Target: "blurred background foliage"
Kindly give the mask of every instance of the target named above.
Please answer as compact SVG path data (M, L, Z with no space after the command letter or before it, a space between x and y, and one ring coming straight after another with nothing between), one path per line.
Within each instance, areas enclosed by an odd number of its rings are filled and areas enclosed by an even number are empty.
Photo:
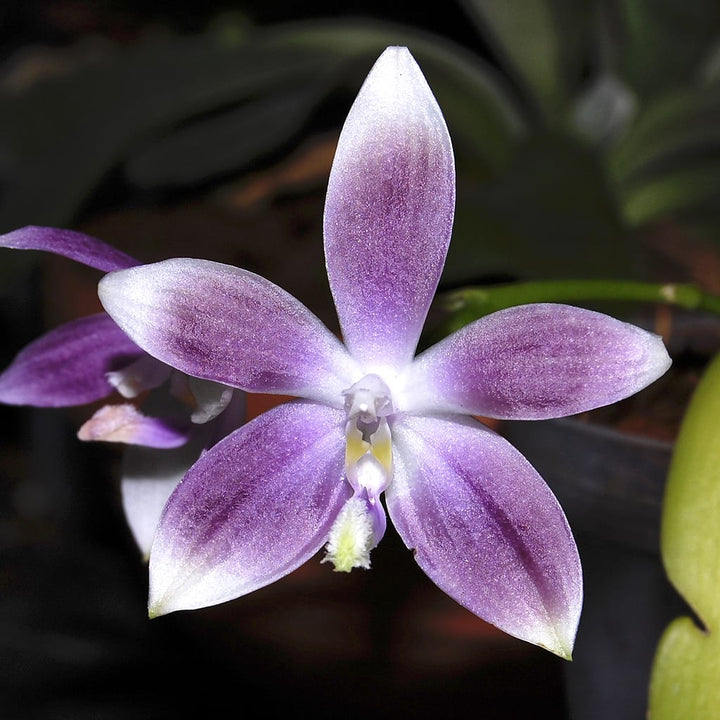
M45 13L88 25L80 40L52 51L18 45L5 64L0 107L0 231L28 224L77 225L100 206L165 202L190 193L209 192L290 153L307 137L326 131L334 138L358 86L379 52L388 44L408 44L423 68L445 114L455 145L459 178L455 235L444 279L445 287L497 278L597 277L656 279L663 274L662 257L677 259L686 243L717 248L720 235L720 6L715 0L535 0L461 0L425 13L396 6L348 5L340 12L318 4L302 11L276 3L264 12L249 4L206 4L202 10L186 4L153 4L153 14L134 3L38 3ZM5 10L6 42L23 11Z

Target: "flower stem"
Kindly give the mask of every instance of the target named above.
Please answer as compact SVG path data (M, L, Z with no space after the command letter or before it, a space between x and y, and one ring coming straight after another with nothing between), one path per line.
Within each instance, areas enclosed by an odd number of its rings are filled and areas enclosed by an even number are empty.
M720 315L720 297L706 292L692 284L676 283L655 283L617 280L549 280L513 283L480 287L468 287L446 293L438 297L438 307L443 314L442 333L447 334L481 317L502 309L521 304L543 302L590 302L603 300L625 302L645 302L666 304L693 310L703 310Z

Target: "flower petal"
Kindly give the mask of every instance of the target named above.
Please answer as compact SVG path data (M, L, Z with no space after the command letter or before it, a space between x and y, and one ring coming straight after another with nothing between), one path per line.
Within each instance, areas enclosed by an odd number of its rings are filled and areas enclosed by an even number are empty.
M523 456L502 438L472 419L401 416L393 427L395 475L385 494L390 515L406 545L414 550L417 563L438 586L471 611L510 634L546 648L563 657L570 658L582 602L581 567L575 543L563 513L550 489Z
M233 398L233 394L238 395L243 395L225 385L192 377L187 376L188 388L196 402L196 408L191 417L192 421L197 424L203 424L213 420L225 410Z
M235 391L220 413L199 425L187 423L192 432L188 442L179 447L170 449L159 449L130 445L123 451L123 465L121 487L123 506L128 524L145 560L148 560L152 541L165 504L174 489L194 462L210 447L243 424L246 414L244 393ZM151 394L143 408L159 417L179 415L184 406L163 389Z
M509 308L483 318L454 333L419 356L397 380L397 407L410 412L457 412L503 419L529 420L562 417L613 403L639 391L657 379L669 368L671 361L660 337L632 325L593 311L560 304L533 304Z
M129 365L118 370L107 373L107 381L124 397L130 399L136 397L146 390L157 388L170 378L172 371L170 367L143 352L138 359Z
M270 282L252 273L227 265L203 260L174 259L106 275L100 283L99 294L105 308L125 332L151 355L188 374L250 391L297 395L342 406L341 392L358 379L360 371L343 346L312 313L293 297Z
M455 177L452 147L443 116L419 68L406 48L390 47L381 55L364 83L342 130L329 181L324 222L326 259L330 283L346 343L351 353L370 371L401 367L411 359L442 270L451 234L455 196Z
M128 524L135 540L145 559L148 559L153 538L165 504L175 488L188 470L201 454L210 428L205 426L200 428L196 428L190 441L178 448L161 450L133 445L128 446L123 453L123 461L121 485L122 504Z
M131 404L106 405L94 413L92 417L82 425L78 432L78 439L85 441L93 441L114 442L156 448L176 448L186 443L191 433L191 423L166 418L147 416L140 412Z
M139 264L138 261L113 247L93 237L71 230L37 226L27 226L0 236L0 247L16 249L47 251L76 261L105 272L128 268Z
M213 447L194 465L168 501L153 544L150 561L150 616L225 602L266 585L287 574L318 552L327 539L332 523L353 490L343 479L344 453L343 413L327 406L305 402L291 402L266 412Z
M84 404L106 397L114 392L114 388L105 375L110 372L126 366L137 360L143 353L104 312L64 324L26 346L0 376L0 402L15 405L31 405L41 407L59 407Z

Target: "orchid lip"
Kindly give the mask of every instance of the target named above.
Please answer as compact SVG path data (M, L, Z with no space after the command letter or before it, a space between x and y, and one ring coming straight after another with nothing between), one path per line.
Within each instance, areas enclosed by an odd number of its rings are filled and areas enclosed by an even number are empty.
M356 492L366 491L370 500L374 502L387 487L392 477L392 439L387 417L393 413L393 405L391 393L387 385L378 375L370 374L363 377L350 388L343 392L345 399L345 408L348 418L345 430L346 443L345 470L348 481Z
M385 532L386 520L380 497L392 480L392 439L387 417L394 411L391 393L387 385L377 374L367 374L343 392L347 417L345 429L345 477L354 492L337 517L331 529L323 562L332 562L336 571L348 572L357 567L370 569L370 551L378 544Z

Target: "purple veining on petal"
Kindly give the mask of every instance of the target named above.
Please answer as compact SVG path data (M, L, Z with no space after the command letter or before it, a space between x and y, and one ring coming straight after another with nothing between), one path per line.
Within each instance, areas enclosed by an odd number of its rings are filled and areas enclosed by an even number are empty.
M297 395L342 406L341 392L358 378L359 369L344 347L315 316L296 299L270 282L252 273L227 265L202 260L175 259L106 275L100 283L99 294L105 308L123 330L151 355L188 374L250 391Z
M78 439L85 441L93 441L114 442L156 448L176 448L186 443L193 427L190 422L177 419L147 416L140 412L131 404L118 404L104 406L94 413L92 417L83 424L78 432Z
M95 238L76 231L40 226L27 226L0 236L0 247L15 249L47 251L57 255L63 256L99 270L106 272L128 268L140 264L134 258Z
M575 544L563 513L550 489L527 461L507 441L470 418L399 416L393 424L395 476L386 493L388 512L407 546L416 550L416 561L437 585L471 611L510 634L542 646L562 656L569 658L582 604L581 568Z
M130 445L123 451L121 490L123 507L127 521L136 542L144 558L148 559L153 538L164 507L168 499L187 471L199 457L212 431L212 422L202 427L195 427L192 438L179 448L162 450L134 445Z
M246 418L245 393L235 390L228 402L216 416L207 418L201 425L185 421L185 426L192 432L187 442L178 448L160 449L131 445L124 449L121 488L123 506L129 527L145 559L149 558L151 544L165 504L174 489L188 470L204 452L243 424ZM161 391L150 395L143 407L144 411L158 417L174 417L186 411L186 421L188 409L165 392Z
M191 469L168 501L151 551L150 570L150 613L156 615L220 603L240 596L279 579L313 556L324 544L335 517L353 491L343 479L344 451L343 412L315 403L297 401L274 408L255 419L207 451Z
M406 48L389 48L383 53L366 80L348 116L340 138L329 182L324 222L327 269L346 344L354 356L369 370L387 366L398 369L411 359L442 270L451 234L455 196L455 177L452 147L443 116L420 70Z
M660 337L606 315L579 308L556 304L535 304L509 308L485 317L454 333L418 357L398 379L399 407L409 412L456 412L505 419L544 419L575 414L615 402L639 391L662 375L670 366L670 359Z
M64 324L26 346L0 376L0 402L16 405L31 405L41 407L59 407L84 404L106 397L115 391L106 376L108 372L122 368L136 361L143 353L106 314L101 313Z

